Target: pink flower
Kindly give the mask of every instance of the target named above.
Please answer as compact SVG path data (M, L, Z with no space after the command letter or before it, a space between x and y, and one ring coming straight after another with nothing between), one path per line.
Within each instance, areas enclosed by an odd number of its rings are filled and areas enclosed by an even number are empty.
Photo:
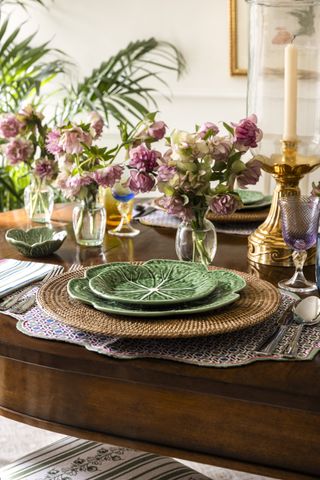
M154 150L150 150L143 144L129 150L129 155L130 159L129 166L130 166L145 172L150 172L158 167L157 161L161 156L160 152Z
M275 44L281 45L284 44L292 43L294 36L283 27L279 27L275 30L278 30L277 34L276 34L272 40L272 43Z
M168 196L164 196L157 201L158 205L159 205L166 209L169 215L174 215L185 220L190 220L195 217L191 207L187 204L183 198L179 196L174 196L170 197Z
M59 143L61 136L61 132L57 129L56 129L49 132L46 137L46 148L48 152L54 155L61 153L63 150Z
M165 135L166 131L166 124L162 121L156 121L150 125L147 131L148 136L158 140L162 139Z
M67 189L67 182L69 178L69 173L65 171L64 172L60 172L57 177L55 184L58 189L63 190L63 191Z
M174 176L177 172L175 167L169 166L165 164L159 167L157 174L158 181L166 182L173 178Z
M217 161L227 162L228 159L231 152L233 148L233 141L229 138L231 137L215 137L210 144L210 152L213 159Z
M136 170L131 170L130 173L130 178L128 184L129 189L134 193L140 193L138 192L145 193L151 191L155 184L155 180L152 176L145 172L139 172Z
M31 142L27 140L16 138L9 143L6 148L5 153L11 165L14 165L20 162L26 162L31 156L33 152L33 146Z
M83 144L88 145L86 146L91 146L92 142L92 136L88 133L83 130L79 127L73 127L70 129L68 129L63 132L59 141L59 145L65 153L76 154L80 154L83 150Z
M96 112L94 111L90 113L90 123L91 129L92 127L95 132L94 140L100 137L102 133L104 126L104 122L103 118Z
M54 160L50 160L46 157L37 160L35 166L34 170L34 174L43 179L45 178L49 180L52 179L56 172L56 166L57 166Z
M201 139L208 138L208 136L212 136L216 135L219 131L219 128L214 124L210 122L206 122L202 124L198 132L199 136Z
M78 174L76 174L76 175L68 177L66 181L65 182L65 194L66 198L70 198L75 197L80 193L81 188L90 185L93 181L93 180L89 174L82 175Z
M241 205L240 201L235 195L229 194L222 195L217 195L212 198L209 206L213 213L220 215L228 215L234 213Z
M1 118L0 123L0 135L5 138L9 138L14 137L19 133L23 125L21 122L19 122L15 116L11 114L9 114Z
M105 187L113 187L115 183L120 181L123 171L123 167L119 165L114 165L116 166L109 166L105 168L99 169L94 172L93 171L92 177L96 183L100 186Z
M237 181L239 188L246 188L247 185L255 185L258 181L261 175L261 163L257 160L253 159L249 161L248 161L246 165L246 169L242 171L240 175L237 176Z
M257 118L254 113L247 118L241 120L238 124L234 124L235 129L236 143L237 148L241 151L245 151L249 149L249 148L253 148L257 147L257 143L262 139L263 135L262 131L256 126Z

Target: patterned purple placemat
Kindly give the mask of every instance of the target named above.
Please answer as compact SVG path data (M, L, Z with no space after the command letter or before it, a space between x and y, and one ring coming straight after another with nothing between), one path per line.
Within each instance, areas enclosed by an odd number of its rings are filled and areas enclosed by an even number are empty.
M208 367L228 367L239 366L262 360L290 360L282 357L281 352L294 331L295 325L290 326L285 336L273 355L269 357L263 357L255 354L255 350L260 343L271 334L283 312L294 300L291 296L283 294L281 303L278 311L261 324L240 331L214 336L177 339L130 339L118 338L77 330L49 317L37 306L33 308L24 315L11 315L18 320L17 329L27 335L48 340L63 341L83 346L89 350L112 357L120 359L149 358L156 358L176 361ZM298 360L311 360L320 349L320 326L304 328L299 345L299 351Z

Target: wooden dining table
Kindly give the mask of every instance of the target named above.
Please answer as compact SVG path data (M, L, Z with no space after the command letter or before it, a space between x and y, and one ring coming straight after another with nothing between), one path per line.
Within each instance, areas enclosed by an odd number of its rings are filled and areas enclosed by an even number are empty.
M261 361L246 366L227 368L207 368L171 361L151 359L120 360L93 353L80 346L26 336L16 329L16 321L9 316L0 314L0 412L3 416L37 427L74 436L133 448L287 480L320 479L320 354L310 361ZM56 254L40 261L62 264L66 269L74 262L86 266L117 261L130 261L157 258L176 258L174 247L175 230L139 226L140 234L132 240L106 235L103 246L86 248L76 245L72 231L70 205L56 205L52 223L54 229L68 229L68 238ZM249 272L275 283L282 277L288 277L292 272L290 268L250 265L247 260L247 237L220 233L214 265ZM31 227L22 209L0 214L0 258L26 259L4 240L5 231L11 227ZM313 267L307 267L307 275L313 277Z

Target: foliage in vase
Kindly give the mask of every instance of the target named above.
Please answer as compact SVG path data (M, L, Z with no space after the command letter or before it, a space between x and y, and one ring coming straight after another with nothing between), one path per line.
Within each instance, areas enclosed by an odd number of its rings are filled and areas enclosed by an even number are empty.
M104 122L101 116L95 112L92 112L87 123L68 123L50 130L47 134L46 139L46 148L49 153L54 156L59 167L59 173L56 181L56 185L63 193L66 198L72 200L83 200L88 206L93 205L96 201L99 187L112 187L116 181L120 180L123 171L123 167L119 165L110 165L114 158L117 147L109 149L106 147L97 146L97 140L101 137L104 126Z
M256 184L261 174L260 163L253 158L248 161L244 161L244 156L251 148L255 148L262 139L262 131L258 128L256 115L252 115L235 123L224 123L221 129L215 123L207 122L197 127L193 133L179 130L173 130L170 136L165 139L167 148L163 154L154 148L152 144L164 138L167 128L164 122L155 120L155 114L149 114L144 121L139 124L129 135L125 126L121 126L123 145L128 151L128 159L123 166L129 173L129 178L125 184L135 193L144 193L157 188L164 196L157 202L169 212L185 220L191 220L196 228L201 228L205 213L209 207L216 214L223 215L232 213L242 205L240 197L234 190L235 181L242 188Z
M0 142L2 147L2 151L8 165L19 169L23 165L22 173L29 175L35 183L40 184L44 182L50 183L56 178L58 171L58 165L54 155L46 150L45 141L48 130L48 126L43 122L44 118L43 114L35 110L32 105L28 105L18 113L14 114L5 114L0 119Z

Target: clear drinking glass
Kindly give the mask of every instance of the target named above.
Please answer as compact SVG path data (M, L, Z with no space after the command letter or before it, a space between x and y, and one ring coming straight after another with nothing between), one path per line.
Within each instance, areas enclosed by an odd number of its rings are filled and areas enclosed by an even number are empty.
M108 230L108 234L121 237L133 237L139 234L141 232L132 226L130 222L131 215L132 209L132 201L135 195L127 188L120 185L115 185L112 191L112 195L117 202L117 207L120 214L121 218L119 225L115 228L111 230Z
M316 284L307 280L303 273L303 268L307 255L306 251L314 245L317 239L320 210L320 198L313 196L290 196L279 199L280 205L283 237L287 245L294 250L292 255L296 270L293 276L288 280L280 281L278 285L282 289L297 293L310 293L317 290Z

